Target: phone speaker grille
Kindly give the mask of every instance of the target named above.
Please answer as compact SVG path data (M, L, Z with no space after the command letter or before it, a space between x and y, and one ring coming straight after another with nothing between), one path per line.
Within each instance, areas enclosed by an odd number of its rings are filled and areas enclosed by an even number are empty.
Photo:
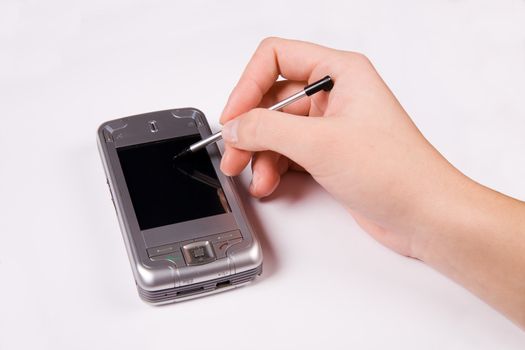
M252 281L256 276L261 274L262 270L262 265L255 269L213 280L194 284L193 285L154 291L150 291L143 289L137 285L137 287L140 297L147 302L152 303L163 303L187 297L191 295L197 295L202 293L206 293L229 286L240 285Z

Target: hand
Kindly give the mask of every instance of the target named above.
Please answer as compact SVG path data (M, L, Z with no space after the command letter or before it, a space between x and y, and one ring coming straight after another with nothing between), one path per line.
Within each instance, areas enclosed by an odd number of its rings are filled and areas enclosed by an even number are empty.
M322 186L349 209L361 226L382 243L403 254L417 257L417 238L410 224L424 213L428 199L439 200L451 183L461 181L459 174L423 137L366 57L356 53L339 51L303 42L271 38L262 42L232 93L222 115L223 135L226 145L220 169L227 175L237 175L252 159L253 178L250 188L252 195L263 198L273 192L279 183L280 176L290 169L304 169ZM254 107L268 107L325 75L331 75L335 83L333 90L329 93L322 92L284 108L282 113ZM275 82L279 74L288 80Z
M525 330L525 253L525 203L489 189L473 181L457 170L427 142L375 70L367 58L360 54L335 50L303 42L271 38L261 43L231 95L221 118L226 146L220 169L227 175L239 174L252 158L253 177L249 192L258 197L268 196L278 186L280 177L290 169L303 169L346 207L364 229L380 242L402 254L420 259L466 287L507 315ZM269 111L258 107L267 107L325 75L331 75L336 84L330 93L320 93L286 107L283 112ZM279 75L288 80L275 82Z

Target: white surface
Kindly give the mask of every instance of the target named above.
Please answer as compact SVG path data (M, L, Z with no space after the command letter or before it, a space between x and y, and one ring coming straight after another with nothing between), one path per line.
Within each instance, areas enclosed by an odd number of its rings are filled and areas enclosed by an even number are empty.
M525 103L525 1L411 1L319 1L307 6L303 1L170 2L90 1L79 5L73 2L3 0L0 4L0 217L0 349L153 349L168 348L267 349L280 348L524 349L525 333L464 289L417 261L404 258L382 247L361 231L341 207L308 178L295 174L286 177L276 195L265 201L246 200L264 242L265 270L261 280L248 287L199 300L163 307L150 307L139 301L96 148L94 131L101 122L112 118L175 107L195 106L203 110L216 130L218 117L229 93L260 39L269 35L299 38L343 49L366 52L426 136L457 167L480 182L521 199L525 198Z

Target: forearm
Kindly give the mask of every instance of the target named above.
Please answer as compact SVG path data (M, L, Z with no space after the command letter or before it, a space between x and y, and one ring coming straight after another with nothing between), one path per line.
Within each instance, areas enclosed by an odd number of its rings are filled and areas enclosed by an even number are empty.
M431 221L420 233L421 238L417 257L458 282L506 315L525 330L525 203L496 192L462 176L461 186L451 191L450 205L442 210L439 216L435 216Z

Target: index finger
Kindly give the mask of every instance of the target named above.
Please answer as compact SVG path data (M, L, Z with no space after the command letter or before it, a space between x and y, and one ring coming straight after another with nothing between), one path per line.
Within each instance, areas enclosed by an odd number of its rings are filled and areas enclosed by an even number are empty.
M283 39L279 38L267 38L261 42L244 71L239 81L231 93L220 119L222 124L245 112L258 106L266 92L270 89L280 75L288 80L312 82L312 72L323 63L327 55L334 50L318 45L301 41ZM319 78L329 72L319 72Z

